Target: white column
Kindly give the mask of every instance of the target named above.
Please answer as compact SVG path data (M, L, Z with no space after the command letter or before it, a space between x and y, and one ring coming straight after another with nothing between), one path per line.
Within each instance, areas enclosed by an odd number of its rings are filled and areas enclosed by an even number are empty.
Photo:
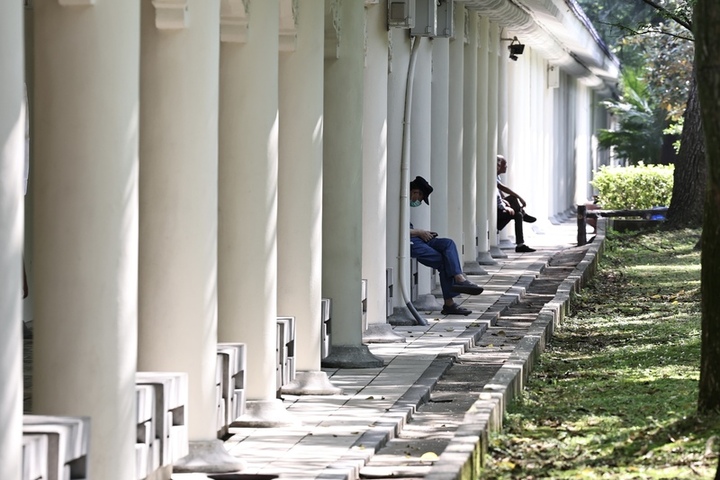
M488 88L488 136L487 151L488 159L486 180L488 187L488 211L490 243L490 251L493 258L502 258L507 256L498 247L496 195L497 191L496 182L497 175L496 164L499 141L498 135L499 113L500 98L502 94L500 87L499 74L499 64L501 60L500 43L500 30L497 23L491 23L489 35Z
M477 199L476 204L477 208L476 217L477 223L476 228L478 243L476 255L476 259L480 265L491 265L496 263L489 254L489 233L488 228L489 210L491 206L488 201L488 185L487 180L488 166L489 110L489 21L488 17L481 17L479 23L477 56L478 54L477 81L477 116L478 120L477 139Z
M410 298L403 298L401 288L402 274L409 283L410 262L406 261L402 265L399 260L401 242L410 242L410 238L400 238L401 227L400 222L401 165L403 152L405 103L407 79L411 49L409 29L390 28L389 33L389 68L387 94L387 199L386 212L387 218L386 253L387 265L393 269L394 294L393 301L393 312L389 319L392 325L414 325L416 321L406 305ZM409 296L410 286L407 282L407 292Z
M381 359L372 355L362 341L362 307L361 288L362 242L363 82L365 27L364 2L358 1L326 2L325 42L324 129L323 196L323 296L332 300L332 319L331 352L322 365L345 367L374 367L384 364Z
M463 214L463 246L462 250L463 270L470 274L482 274L486 273L478 264L476 260L477 213L477 127L478 123L477 110L477 75L478 15L471 10L468 15L468 42L465 46L464 59L463 142L463 172L462 176Z
M413 41L420 42L417 52L412 95L411 138L409 180L413 179L418 175L422 176L435 188L433 179L431 175L431 161L432 73L433 69L432 58L432 46L429 38L417 36ZM431 268L420 265L418 269L418 299L413 303L418 311L438 311L442 309L442 304L432 295L431 274ZM410 219L415 227L430 230L435 230L434 223L431 219L431 209L423 202L422 206L410 209ZM434 194L429 199L431 206L435 200Z
M219 235L218 258L219 340L223 342L241 342L246 344L248 361L247 384L247 414L237 421L238 425L278 426L294 423L277 396L275 359L277 316L278 95L279 0L252 1L251 13L244 18L249 22L244 36L227 35L221 30L220 73L219 174ZM225 11L226 17L230 27L231 12ZM245 8L233 2L233 8Z
M362 256L362 277L368 281L366 309L367 327L362 336L366 343L404 341L404 337L394 333L387 321L386 287L387 249L387 192L388 170L387 152L388 134L388 61L389 35L386 27L387 17L387 0L383 0L376 4L366 5L366 55L364 73L364 91L373 92L372 95L364 95L363 114L363 163Z
M448 180L447 184L448 196L448 236L453 239L458 246L463 245L463 228L462 219L463 207L462 196L463 186L462 182L463 174L463 147L464 139L463 119L464 63L464 55L465 27L467 11L462 4L456 2L454 12L455 30L455 36L450 42L450 54L449 64L450 68L449 89L448 150Z
M578 86L577 117L576 121L577 127L576 154L577 158L576 162L575 183L576 183L573 201L571 206L585 203L592 198L589 183L592 179L591 165L592 161L591 154L592 150L591 143L591 118L592 113L591 104L592 93L589 87L579 84Z
M342 391L330 385L326 373L320 370L321 335L322 251L322 184L323 88L324 0L310 0L298 4L298 11L285 20L295 26L296 30L287 32L287 50L280 53L279 66L279 107L280 113L278 186L278 315L283 316L294 316L296 321L295 356L297 372L295 381L283 387L283 393L299 395L306 394L332 394Z
M34 174L35 294L33 396L33 412L39 414L86 416L91 418L89 478L126 480L135 476L135 379L137 352L138 199L139 3L120 0L107 0L79 7L62 6L59 2L35 2Z
M0 350L3 359L0 363L0 438L0 478L10 480L20 480L22 471L22 418L23 410L22 343L21 338L22 312L22 255L24 220L24 183L26 108L23 91L24 65L23 19L21 2L3 2L0 6L0 253L0 332Z
M163 24L162 12L146 0L141 7L142 43L141 47L140 170L140 213L139 340L138 371L186 372L188 376L188 430L190 454L178 462L173 471L231 472L243 467L240 461L226 454L216 432L217 290L217 126L218 104L219 0L188 0L185 16L193 20L186 24Z
M431 150L431 176L434 189L431 205L432 226L434 230L444 237L448 237L448 200L449 194L448 190L449 106L450 93L449 89L450 73L450 38L437 37L432 40L432 55Z

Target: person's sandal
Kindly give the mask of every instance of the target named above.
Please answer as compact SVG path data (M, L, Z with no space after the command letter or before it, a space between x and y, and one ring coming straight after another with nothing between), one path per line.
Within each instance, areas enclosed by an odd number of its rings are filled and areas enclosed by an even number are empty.
M479 286L468 280L453 284L451 289L455 292L467 294L472 295L478 295L483 292L483 288Z
M461 315L466 316L473 312L470 310L466 309L454 303L450 306L444 305L441 313L444 315Z

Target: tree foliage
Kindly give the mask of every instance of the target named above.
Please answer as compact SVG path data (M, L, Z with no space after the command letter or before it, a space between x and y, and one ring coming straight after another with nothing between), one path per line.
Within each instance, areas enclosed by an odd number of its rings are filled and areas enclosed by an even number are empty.
M630 70L632 76L642 80L644 89L643 93L664 123L663 130L678 134L682 131L683 115L692 79L693 45L690 20L694 1L678 0L621 0L598 2L591 0L579 0L601 36L606 39L611 49L619 58L623 67L623 78ZM616 111L621 131L626 123L631 127L635 126L633 119L625 120L623 111ZM626 97L634 93L627 91L627 87L634 88L634 83L624 81L619 85L621 96ZM650 128L653 135L657 134L657 123L652 123ZM645 142L646 138L639 138L638 143ZM617 136L617 140L626 140L621 136ZM626 133L635 133L631 129Z
M616 156L627 161L633 166L642 162L650 164L659 162L663 131L667 126L665 114L657 102L656 98L650 94L647 80L636 70L625 68L622 73L620 86L623 93L618 99L611 99L604 102L605 106L618 120L618 128L610 130L601 130L598 135L599 145L603 148L610 148L614 147Z

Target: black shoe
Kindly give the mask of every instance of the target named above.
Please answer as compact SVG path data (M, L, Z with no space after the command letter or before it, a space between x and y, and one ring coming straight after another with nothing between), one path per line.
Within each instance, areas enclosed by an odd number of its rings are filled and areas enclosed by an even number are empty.
M536 222L537 218L528 214L524 213L523 214L523 219L525 222L532 223Z
M452 287L452 290L459 293L463 293L471 295L478 295L483 292L483 288L479 286L468 280L459 283L455 283Z
M516 246L515 251L518 253L528 253L535 252L536 250L527 246L528 245L523 244L521 245Z
M459 315L468 316L471 312L472 314L471 310L466 309L454 303L450 306L444 305L442 311L441 309L441 314L446 315Z

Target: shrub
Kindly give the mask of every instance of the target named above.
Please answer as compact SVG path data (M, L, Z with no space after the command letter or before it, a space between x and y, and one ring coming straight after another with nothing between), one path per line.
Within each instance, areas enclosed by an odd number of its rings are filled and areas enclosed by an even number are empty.
M645 165L641 164L636 166L622 167L609 167L603 166L596 174L591 183L598 191L601 208L610 210L631 209L648 209L658 206L669 206L672 194L674 165Z

